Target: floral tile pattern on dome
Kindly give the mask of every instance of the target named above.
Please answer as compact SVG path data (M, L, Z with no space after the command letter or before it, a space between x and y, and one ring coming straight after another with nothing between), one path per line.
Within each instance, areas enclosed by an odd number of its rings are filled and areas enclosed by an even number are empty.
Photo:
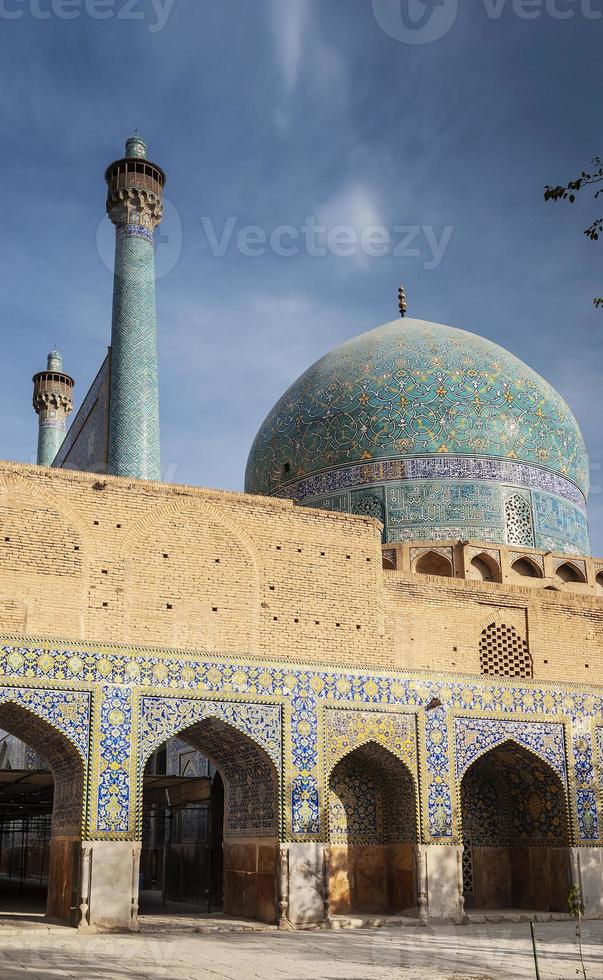
M585 490L588 486L587 460L583 439L569 408L551 386L517 358L485 338L447 326L408 319L391 323L346 342L316 363L289 389L264 422L250 455L246 484L249 492L274 492L279 485L321 470L374 459L447 454L510 459L537 465L573 480Z
M503 496L524 490L531 523L538 524L536 544L569 553L589 553L585 505L588 488L588 462L582 434L568 406L547 382L507 351L481 337L443 325L404 318L352 339L328 354L303 374L278 402L261 427L248 458L246 491L288 497L314 507L373 515L384 524L384 541L464 539L506 543L508 533ZM533 534L524 543L534 547Z

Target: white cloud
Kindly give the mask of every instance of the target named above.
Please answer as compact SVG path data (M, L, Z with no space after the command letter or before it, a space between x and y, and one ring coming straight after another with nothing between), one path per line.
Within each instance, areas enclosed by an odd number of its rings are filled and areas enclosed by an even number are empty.
M340 270L346 272L354 266L366 266L370 260L361 246L363 232L375 226L387 226L374 191L361 183L357 182L348 185L319 207L317 213L317 224L325 227L327 235L336 228L345 228L353 231L357 245L347 261L339 263Z
M318 209L318 222L330 228L340 225L348 225L354 228L359 235L369 226L384 223L374 192L360 183L353 183L346 187Z
M286 89L291 93L295 88L298 81L302 59L305 39L307 33L309 8L307 0L272 0L271 11L271 24L273 32L277 57L283 77Z
M303 82L305 95L309 93L322 108L327 92L329 106L343 108L346 102L348 89L346 67L339 51L322 36L316 8L310 0L270 0L270 25L274 41L276 58L283 80L283 88L278 97L273 116L275 126L284 133L291 128L294 95L300 90Z

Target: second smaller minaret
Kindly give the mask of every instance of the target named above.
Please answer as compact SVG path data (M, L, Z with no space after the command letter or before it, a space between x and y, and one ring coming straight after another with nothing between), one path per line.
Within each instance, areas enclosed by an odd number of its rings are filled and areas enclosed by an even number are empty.
M39 429L37 459L38 465L50 467L63 443L67 429L67 420L73 409L73 396L74 380L63 372L63 363L61 354L56 350L48 355L47 370L35 375L33 379L34 387L33 406L39 418Z

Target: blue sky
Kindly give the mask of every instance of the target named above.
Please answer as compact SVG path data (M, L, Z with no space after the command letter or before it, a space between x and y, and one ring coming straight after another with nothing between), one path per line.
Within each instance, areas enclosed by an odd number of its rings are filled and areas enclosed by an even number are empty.
M0 299L5 368L0 400L3 423L0 457L31 460L37 438L30 379L54 344L61 346L81 400L109 344L111 307L110 243L104 225L104 166L121 154L124 140L136 127L148 139L151 158L167 170L169 209L157 262L165 273L158 282L163 468L169 480L240 490L248 449L264 416L286 387L315 359L347 338L395 317L397 285L406 283L410 315L460 326L493 339L525 360L565 395L582 425L593 464L591 523L594 553L603 554L603 439L599 405L603 317L591 304L602 291L602 247L589 243L581 231L599 213L591 196L570 207L543 204L542 186L571 177L600 152L602 0L545 0L540 7L507 0L444 1L433 8L408 0L197 0L0 0L0 134L2 141L4 263ZM371 225L401 226L421 229L407 246L420 254L354 255L243 255L237 245L237 232L249 224L270 232L282 225L300 228L307 219L362 230ZM447 33L429 43L406 43L405 22L440 29L446 17ZM209 223L219 237L229 217L237 221L225 255L211 254ZM448 244L437 263L428 237Z

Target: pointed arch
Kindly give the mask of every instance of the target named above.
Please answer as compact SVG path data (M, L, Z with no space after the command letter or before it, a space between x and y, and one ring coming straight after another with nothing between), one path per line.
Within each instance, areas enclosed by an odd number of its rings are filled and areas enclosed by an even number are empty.
M543 579L543 572L539 565L527 555L514 560L511 566L512 572L518 577L539 579Z
M482 552L472 558L469 564L469 573L467 577L471 580L501 582L501 571L499 563L490 555L486 552Z
M586 582L586 577L583 571L577 565L570 561L564 561L556 567L555 575L557 579L566 584L574 584L578 583L583 584Z
M452 561L447 557L434 550L430 550L419 556L415 561L413 569L415 573L452 578L454 573Z
M494 718L469 718L455 718L454 728L455 736L455 764L456 776L459 783L472 763L492 749L507 742L514 742L521 748L531 753L544 763L552 767L565 786L567 786L567 768L565 752L565 735L563 725L558 723L520 722L501 720Z
M0 728L18 738L32 748L46 762L52 773L54 782L48 879L49 883L47 909L49 915L70 924L75 924L74 915L79 877L79 862L85 811L87 773L84 754L76 739L44 717L19 701L18 692L1 693L5 695L0 702Z
M176 736L204 755L220 772L224 785L224 910L229 913L273 923L277 915L276 864L280 836L281 724L281 706L239 702L204 701L199 699L163 698L148 696L141 699L141 718L139 780L151 754L163 742Z
M224 722L257 744L269 757L280 774L282 763L282 714L280 705L240 701L222 701L197 698L167 697L148 695L141 697L140 710L141 719L139 771L143 773L147 762L155 750L170 738L178 736L199 721L213 717Z
M510 737L477 754L465 772L458 788L463 840L463 879L466 908L520 908L542 911L565 911L571 879L569 855L571 836L567 782L541 754Z

